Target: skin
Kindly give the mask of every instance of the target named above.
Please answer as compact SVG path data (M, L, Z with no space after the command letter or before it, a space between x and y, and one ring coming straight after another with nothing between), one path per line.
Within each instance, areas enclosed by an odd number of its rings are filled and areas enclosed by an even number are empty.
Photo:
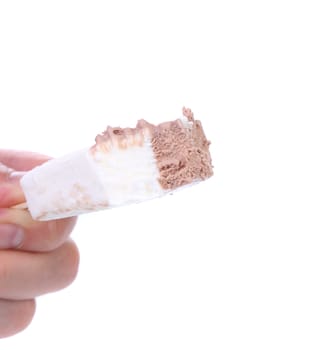
M25 329L31 322L36 310L35 298L46 293L54 292L66 287L76 278L79 262L79 254L76 246L69 236L75 225L77 218L69 218L44 222L34 221L27 210L11 208L14 206L25 201L23 193L19 185L19 180L24 172L48 160L47 156L26 152L20 152L8 150L0 150L0 338L11 336Z

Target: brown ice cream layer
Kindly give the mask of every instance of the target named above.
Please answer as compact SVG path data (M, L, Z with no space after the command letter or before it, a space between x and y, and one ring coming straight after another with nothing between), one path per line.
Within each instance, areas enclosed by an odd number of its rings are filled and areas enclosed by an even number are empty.
M183 114L189 121L188 126L180 119L173 121L162 123L156 126L143 120L138 121L136 128L116 128L108 127L106 131L96 137L96 144L91 150L94 154L96 150L107 151L112 147L123 149L134 146L143 146L146 139L150 140L155 157L157 166L159 170L159 182L163 189L168 190L172 190L184 185L186 185L198 180L204 180L213 175L211 159L209 148L210 143L206 138L200 121L194 119L193 114L190 109L183 108Z
M157 162L160 174L159 182L164 189L173 189L193 182L197 180L204 180L213 175L211 160L209 149L210 142L206 138L200 121L195 121L191 110L183 108L183 114L191 123L190 127L183 126L181 120L177 120L173 122L165 123L156 128L152 138L152 146Z

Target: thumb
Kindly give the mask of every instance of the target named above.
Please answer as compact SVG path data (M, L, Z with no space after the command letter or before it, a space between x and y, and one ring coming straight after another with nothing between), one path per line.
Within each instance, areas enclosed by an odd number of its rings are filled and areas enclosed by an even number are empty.
M25 198L19 182L21 178L25 172L18 172L0 163L0 208L9 208L13 206L21 203L25 201Z

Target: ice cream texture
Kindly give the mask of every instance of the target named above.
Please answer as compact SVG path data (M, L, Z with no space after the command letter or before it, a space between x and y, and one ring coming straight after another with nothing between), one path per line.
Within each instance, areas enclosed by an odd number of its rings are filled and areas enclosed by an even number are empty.
M97 135L93 146L49 161L35 168L24 175L21 180L21 186L25 195L28 208L34 220L48 220L78 215L84 213L135 203L162 196L184 186L202 181L214 175L209 148L210 143L206 138L200 121L194 119L191 109L183 108L182 117L176 120L155 125L151 124L144 120L139 120L135 128L108 127L102 134Z

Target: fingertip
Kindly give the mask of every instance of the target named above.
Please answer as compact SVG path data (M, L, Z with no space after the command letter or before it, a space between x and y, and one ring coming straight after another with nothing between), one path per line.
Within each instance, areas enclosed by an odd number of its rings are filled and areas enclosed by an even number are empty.
M51 253L46 253L51 255L50 264L51 265L50 272L48 279L51 283L51 284L46 292L51 292L60 290L65 288L69 286L75 279L78 273L80 260L80 256L79 251L75 243L71 240L66 241L63 245Z
M79 250L77 246L73 240L69 239L65 244L64 249L66 249L65 257L66 261L65 262L65 266L69 266L68 267L65 272L65 286L67 286L71 284L75 279L78 273L80 261L80 255Z
M30 325L35 314L36 310L36 301L35 299L32 299L28 300L24 300L23 302L23 306L19 309L22 314L22 315L17 323L17 329L20 333L22 331Z
M0 149L0 162L13 169L21 171L27 171L51 159L49 156L33 152L23 151L12 150Z
M36 303L34 298L29 300L14 301L6 300L0 300L0 338L9 337L18 333L22 331L27 328L30 324L34 316L36 309Z

